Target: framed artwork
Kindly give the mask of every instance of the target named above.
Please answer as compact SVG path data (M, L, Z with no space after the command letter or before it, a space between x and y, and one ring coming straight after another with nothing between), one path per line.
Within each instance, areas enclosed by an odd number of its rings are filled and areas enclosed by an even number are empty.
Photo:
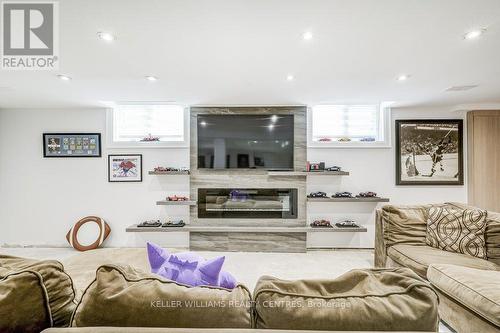
M463 150L463 119L437 119L423 120L396 120L396 185L464 185Z
M43 147L44 157L101 157L101 133L43 133Z
M142 154L133 154L131 155L108 155L108 182L142 182Z

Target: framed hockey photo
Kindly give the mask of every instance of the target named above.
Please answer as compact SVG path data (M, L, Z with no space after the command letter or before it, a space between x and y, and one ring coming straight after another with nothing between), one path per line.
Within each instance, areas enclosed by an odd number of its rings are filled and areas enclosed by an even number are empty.
M463 119L436 119L422 120L396 120L396 185L464 185L463 150Z
M108 182L142 182L142 154L132 154L130 155L108 155Z

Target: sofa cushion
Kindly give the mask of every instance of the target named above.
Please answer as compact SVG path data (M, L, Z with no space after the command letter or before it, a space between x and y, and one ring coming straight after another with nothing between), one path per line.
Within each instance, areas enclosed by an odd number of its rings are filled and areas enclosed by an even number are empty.
M72 326L76 327L95 326L140 327L173 327L196 328L251 328L251 298L250 293L246 287L238 285L232 290L208 286L190 287L162 278L157 275L138 270L130 266L104 265L97 269L95 280L85 290L72 318Z
M283 329L339 331L343 330L360 331L436 331L438 326L438 297L428 282L424 280L407 268L394 268L392 269L358 269L350 271L336 279L322 280L303 280L289 281L267 276L261 277L257 283L254 294L255 308L255 329Z
M84 290L95 278L97 269L102 265L111 263L121 265L130 265L138 269L145 271L150 271L147 252L144 248L101 248L99 249L82 252L68 258L63 259L65 270L72 278L77 294L76 299L79 300Z
M427 245L446 251L471 255L480 258L486 259L485 235L487 211L478 209L464 209L449 205L438 207L430 207L428 210L428 219L426 239Z
M410 268L422 277L426 277L427 273L427 269L430 264L452 264L481 269L498 270L500 267L492 262L467 255L444 251L428 246L416 246L399 244L401 245L394 245L388 249L388 256L400 265Z
M71 278L64 270L63 266L60 262L52 260L39 260L0 255L0 266L6 270L11 272L28 271L39 273L43 279L43 285L47 292L54 327L65 327L69 325L71 315L76 305L74 301L75 297L75 292Z
M391 246L396 244L425 245L427 220L427 209L431 205L401 206L387 205L382 208L382 217L384 224L384 240L387 246Z
M483 270L453 265L439 264L434 264L429 266L427 276L432 285L444 294L491 322L500 328L500 271Z
M31 333L37 333L47 328L52 326L52 320L47 291L44 286L42 277L39 273L32 271L25 271L13 272L4 268L0 267L0 332L5 333L14 333L18 332Z

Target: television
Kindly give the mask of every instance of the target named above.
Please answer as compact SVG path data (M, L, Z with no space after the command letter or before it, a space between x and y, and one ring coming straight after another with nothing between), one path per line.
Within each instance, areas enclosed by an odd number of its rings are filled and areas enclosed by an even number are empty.
M294 115L209 115L201 114L197 116L198 169L237 169L290 170L294 169Z

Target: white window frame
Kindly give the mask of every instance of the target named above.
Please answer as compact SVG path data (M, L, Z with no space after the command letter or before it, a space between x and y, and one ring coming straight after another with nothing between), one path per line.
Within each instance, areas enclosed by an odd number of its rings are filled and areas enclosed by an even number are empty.
M341 142L337 141L321 142L314 141L312 137L313 121L313 107L308 107L307 112L307 146L311 148L391 148L391 114L390 103L381 103L379 109L380 120L379 125L379 135L384 139L377 141L355 141Z
M127 102L125 103L105 103L109 107L106 111L106 140L108 148L182 148L189 147L190 141L189 111L189 107L183 106L183 110L184 116L183 120L184 132L183 140L179 141L151 141L147 142L141 141L114 141L114 118L113 114L116 107L120 105L177 105L179 104L156 102Z

